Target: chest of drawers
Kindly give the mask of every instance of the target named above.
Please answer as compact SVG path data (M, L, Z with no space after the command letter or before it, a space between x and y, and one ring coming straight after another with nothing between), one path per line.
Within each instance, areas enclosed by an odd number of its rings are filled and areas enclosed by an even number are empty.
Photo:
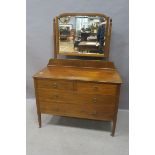
M79 60L70 60L50 59L48 66L36 74L34 76L34 80L36 99L37 111L38 115L39 127L41 127L41 113L63 116L82 118L88 119L108 121L113 121L112 132L112 136L114 136L117 116L119 98L120 86L122 81L119 75L112 62L108 62Z

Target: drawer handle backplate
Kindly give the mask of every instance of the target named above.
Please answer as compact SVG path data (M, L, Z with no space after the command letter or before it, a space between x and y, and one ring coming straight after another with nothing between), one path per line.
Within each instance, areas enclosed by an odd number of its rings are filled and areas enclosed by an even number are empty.
M93 98L93 103L96 103L97 102L97 98Z
M98 89L98 87L97 86L93 86L93 88L96 92Z
M59 108L53 108L54 111L59 111Z
M52 99L56 99L60 97L56 94L57 95L52 95L51 97Z
M57 83L54 83L52 84L53 88L57 88L57 86L58 88Z
M92 115L96 115L98 113L95 111L90 114Z

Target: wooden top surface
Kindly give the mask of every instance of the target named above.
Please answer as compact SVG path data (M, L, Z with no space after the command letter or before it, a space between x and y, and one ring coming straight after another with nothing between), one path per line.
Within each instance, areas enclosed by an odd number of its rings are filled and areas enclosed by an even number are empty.
M59 79L72 80L89 81L99 82L112 83L118 83L116 84L122 83L122 81L118 72L117 71L117 70L109 68L110 69L104 68L106 69L100 68L87 68L71 66L60 66L54 65L56 66L50 66L45 68L36 74L35 73L34 78L46 78Z

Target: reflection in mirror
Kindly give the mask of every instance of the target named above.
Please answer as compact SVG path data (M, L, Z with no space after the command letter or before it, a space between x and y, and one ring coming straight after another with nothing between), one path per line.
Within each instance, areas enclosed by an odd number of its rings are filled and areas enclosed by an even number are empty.
M104 17L98 16L66 16L59 18L58 22L59 26L59 53L71 52L72 53L85 53L89 54L90 53L94 53L103 54L104 52L105 41L105 37L106 21Z

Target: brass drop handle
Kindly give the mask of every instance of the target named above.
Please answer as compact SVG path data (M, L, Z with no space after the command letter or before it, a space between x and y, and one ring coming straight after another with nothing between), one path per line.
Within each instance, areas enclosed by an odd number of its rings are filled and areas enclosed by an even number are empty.
M56 93L56 95L54 95L53 94L52 99L57 99L59 97Z
M95 111L90 114L92 115L96 115L98 113Z
M83 113L86 111L82 110L79 112Z
M97 86L93 86L94 90L98 90L98 87Z
M93 98L93 103L96 103L97 102L97 98Z
M53 88L57 88L57 83L54 83L52 84Z
M59 108L55 108L52 110L56 111L59 111Z

